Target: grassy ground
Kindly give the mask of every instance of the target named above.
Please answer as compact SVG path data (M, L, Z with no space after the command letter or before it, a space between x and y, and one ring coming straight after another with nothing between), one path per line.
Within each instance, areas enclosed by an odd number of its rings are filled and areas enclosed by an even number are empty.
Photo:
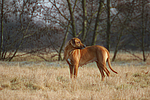
M78 77L76 80L71 80L69 77L69 71L68 66L65 61L61 62L23 62L25 63L19 62L0 62L0 100L65 100L120 100L150 100L150 65L147 63L142 63L136 60L134 61L124 61L119 61L119 57L117 61L112 63L112 67L118 72L118 75L114 74L111 70L111 75L110 77L106 77L104 82L101 81L101 77L98 68L97 68L95 63L92 63L85 66L79 68L79 72ZM121 56L120 59L124 59ZM132 57L130 57L125 58L128 59Z

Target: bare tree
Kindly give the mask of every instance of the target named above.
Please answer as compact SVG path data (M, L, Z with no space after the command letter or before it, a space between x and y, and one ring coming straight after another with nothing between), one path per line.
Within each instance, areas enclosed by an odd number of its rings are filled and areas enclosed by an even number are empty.
M34 6L31 4L34 3L27 0L23 0L23 2L19 1L15 0L17 1L10 1L2 2L3 6L2 5L3 9L0 11L2 12L1 21L2 22L1 25L2 32L0 33L2 34L1 37L2 37L1 40L1 60L10 61L15 57L17 53L24 45L28 44L27 40L29 40L29 38L37 33L38 32L31 32L30 34L29 30L33 30L31 28L33 24L32 19L34 16L36 4L36 1ZM3 32L5 32L5 33L3 36ZM5 20L4 18L3 16L5 16ZM13 5L10 4L13 3ZM5 14L2 13L4 12ZM7 9L8 8L10 9ZM4 9L6 10L3 10Z
M3 12L4 0L1 0L1 32L0 36L1 34L0 41L0 61L2 59L2 55L3 47Z
M142 14L141 12L142 18L141 17L142 21L142 32L141 37L142 35L142 41L141 45L143 56L143 61L146 61L145 50L144 40L145 38L145 18L144 17L145 11L144 7L145 9L145 3L146 5L145 0L142 0Z
M59 54L58 58L59 62L61 60L63 60L61 54L63 48L65 44L65 42L67 38L69 31L70 23L68 23L68 25L64 38L61 46L59 50Z
M110 26L111 28L110 19L110 0L107 0L107 33L106 31L107 35L107 44L106 48L107 48L109 52L110 50Z
M114 61L115 58L117 54L118 49L119 50L124 50L124 51L129 53L135 57L141 60L142 60L142 58L137 55L134 54L134 52L130 52L130 50L142 50L143 55L143 61L147 61L146 60L149 54L146 55L145 49L146 47L148 51L148 42L146 40L146 36L148 37L147 33L148 34L149 34L148 31L149 30L147 26L146 28L146 23L144 22L149 22L146 15L148 15L145 12L144 7L148 2L149 1L144 1L144 6L142 0L137 2L136 1L136 0L131 1L133 2L121 3L123 4L118 4L118 7L115 8L117 8L119 12L118 15L118 19L121 21L117 21L121 24L120 27L121 27L118 32L119 36L116 42L117 43L115 49L114 55L112 60ZM123 37L127 37L128 38L123 38ZM114 25L113 23L112 25Z
M23 54L31 54L36 55L46 61L50 61L41 55L48 54L52 54L52 52L56 52L59 60L63 60L61 53L65 44L67 40L73 37L78 37L87 45L93 45L98 44L106 46L107 49L110 50L110 44L112 49L114 49L114 55L113 60L115 60L116 55L119 50L127 50L128 48L137 50L142 49L143 56L143 60L147 60L146 50L148 50L150 44L148 43L149 35L149 15L148 17L149 12L144 10L145 5L150 2L147 0L143 1L143 0L138 1L136 0L129 1L125 0L124 1L114 0L115 1L107 0L47 0L6 0L4 3L4 0L1 0L1 5L3 4L1 11L1 33L0 54L1 60L5 60L10 61L15 57L20 55L16 53L21 50L27 53Z
M92 43L91 45L95 45L96 43L98 32L97 34L98 27L99 19L101 12L101 11L103 4L104 1L103 0L99 0L99 6L96 19L95 24L93 36Z
M70 12L70 19L72 27L72 31L73 37L76 37L76 30L74 17L73 10L73 8L72 8L70 0L67 0L69 12Z
M86 37L86 33L87 33L86 29L87 31L87 13L86 4L86 0L82 0L82 4L83 12L83 24L82 37L82 41L84 44Z

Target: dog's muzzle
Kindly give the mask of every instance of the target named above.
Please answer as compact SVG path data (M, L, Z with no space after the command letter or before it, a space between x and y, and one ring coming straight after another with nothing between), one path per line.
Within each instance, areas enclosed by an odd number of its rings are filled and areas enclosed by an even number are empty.
M83 49L87 46L85 45L84 45L80 48Z
M82 46L75 48L78 49L83 49L87 46L86 45L82 45Z

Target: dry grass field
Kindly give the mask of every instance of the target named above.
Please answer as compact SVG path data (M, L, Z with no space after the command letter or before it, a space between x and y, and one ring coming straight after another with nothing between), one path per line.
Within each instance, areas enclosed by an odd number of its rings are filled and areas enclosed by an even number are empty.
M121 56L117 61L112 63L112 67L119 73L115 75L111 70L111 76L106 78L102 83L101 78L98 68L97 68L95 63L92 63L79 68L78 78L75 80L71 80L69 77L69 71L68 66L65 61L59 62L4 62L0 62L0 100L150 100L150 64L141 62L136 60L135 61L129 56Z

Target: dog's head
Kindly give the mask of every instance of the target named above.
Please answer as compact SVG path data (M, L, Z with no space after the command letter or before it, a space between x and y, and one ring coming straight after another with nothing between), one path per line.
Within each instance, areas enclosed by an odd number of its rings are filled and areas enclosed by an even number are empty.
M76 38L72 38L70 41L70 43L74 48L79 49L85 48L85 46L81 41L80 39Z

